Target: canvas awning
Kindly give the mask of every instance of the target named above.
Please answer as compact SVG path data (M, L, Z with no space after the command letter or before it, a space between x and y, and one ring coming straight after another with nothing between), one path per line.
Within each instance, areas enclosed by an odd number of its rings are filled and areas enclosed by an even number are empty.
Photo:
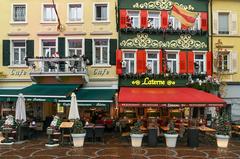
M109 88L105 89L99 88L101 89L93 88L80 88L76 94L78 105L79 106L107 106L111 103L112 103L114 98L114 94L115 94L117 90L115 89L111 89ZM69 103L70 103L70 97L69 97L65 100L61 100L58 102Z
M212 94L191 88L141 88L125 87L120 88L118 104L119 103L120 106L133 107L143 106L148 107L177 107L181 106L192 107L206 107L204 106L213 107L220 107L225 106L225 101L222 99Z

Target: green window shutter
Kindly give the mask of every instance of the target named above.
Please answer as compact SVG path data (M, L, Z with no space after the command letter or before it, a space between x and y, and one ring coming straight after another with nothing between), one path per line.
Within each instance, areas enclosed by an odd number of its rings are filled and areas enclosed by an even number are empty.
M117 39L110 39L110 64L112 65L116 65L116 57L117 43Z
M9 66L10 64L10 40L3 40L3 66Z
M88 65L92 65L92 58L93 54L92 56L93 53L92 48L93 50L92 45L92 39L85 39L85 55L86 57L89 61Z
M58 40L58 48L59 56L61 57L65 57L65 37L59 37Z
M34 58L34 40L27 40L26 44L27 42L27 53L26 51L27 57L32 58Z

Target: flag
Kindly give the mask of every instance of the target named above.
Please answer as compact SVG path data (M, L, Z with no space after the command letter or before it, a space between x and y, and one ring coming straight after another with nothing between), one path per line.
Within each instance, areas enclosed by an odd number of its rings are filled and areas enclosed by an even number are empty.
M185 9L178 5L174 4L173 3L172 10L171 14L181 22L181 24L187 27L192 27L194 25L195 21L198 16L198 13L194 12L191 12Z

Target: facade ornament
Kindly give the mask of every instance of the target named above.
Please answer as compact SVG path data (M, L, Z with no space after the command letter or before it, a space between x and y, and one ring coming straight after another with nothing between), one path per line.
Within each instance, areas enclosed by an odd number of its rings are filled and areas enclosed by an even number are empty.
M170 0L155 0L157 1L153 1L141 3L135 3L132 7L136 9L151 9L166 10L171 10L174 3L178 5L187 10L192 11L195 9L192 5L188 5L180 4L176 2L174 2Z

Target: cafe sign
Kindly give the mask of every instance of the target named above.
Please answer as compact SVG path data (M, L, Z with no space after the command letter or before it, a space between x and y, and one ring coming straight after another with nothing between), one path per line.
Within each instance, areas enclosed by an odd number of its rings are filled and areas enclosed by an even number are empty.
M224 103L195 103L187 104L171 103L167 103L169 104L163 103L119 103L118 106L125 107L164 107L171 108L188 107L223 107L224 105Z
M141 86L152 86L150 85L157 86L173 86L177 83L173 80L160 80L150 79L149 77L145 77L143 81L139 80L134 80L132 81L132 85Z

